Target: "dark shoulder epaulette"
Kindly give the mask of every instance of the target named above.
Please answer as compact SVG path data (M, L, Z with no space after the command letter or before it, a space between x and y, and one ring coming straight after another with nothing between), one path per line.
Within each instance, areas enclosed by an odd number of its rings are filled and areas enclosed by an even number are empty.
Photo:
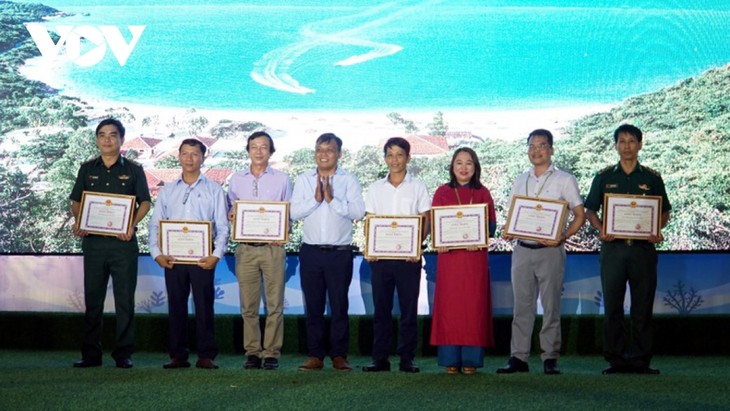
M142 164L134 160L130 159L126 157L124 157L124 161L126 161L133 165L138 167L142 167Z
M643 168L647 171L659 177L661 177L660 173L656 171L649 167L642 165Z
M610 165L606 167L598 172L597 174L600 175L604 174L614 169L615 165Z
M81 164L82 166L89 165L98 160L99 157L94 157L86 161Z

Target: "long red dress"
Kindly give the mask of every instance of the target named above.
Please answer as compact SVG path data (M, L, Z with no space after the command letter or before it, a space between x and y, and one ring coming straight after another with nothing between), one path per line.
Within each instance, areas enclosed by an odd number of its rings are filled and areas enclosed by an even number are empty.
M487 251L453 250L438 254L434 304L430 344L435 345L477 346L486 347L494 345L491 292ZM447 184L437 188L432 205L439 206L478 204L488 204L489 222L496 221L494 202L489 191L484 187L475 190L468 187L451 188Z

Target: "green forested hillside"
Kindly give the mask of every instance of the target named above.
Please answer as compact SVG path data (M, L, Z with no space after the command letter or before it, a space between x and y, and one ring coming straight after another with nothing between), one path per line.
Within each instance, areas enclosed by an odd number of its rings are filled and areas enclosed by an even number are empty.
M565 130L557 130L568 136L555 141L555 163L577 176L583 194L587 194L592 179L597 171L618 161L612 138L613 129L623 122L633 123L644 131L644 147L640 155L640 162L660 172L664 178L673 208L671 221L661 248L667 250L730 249L730 93L730 66L710 70L666 89L629 98L608 112L589 115L574 122ZM89 114L78 99L62 96L41 83L28 80L18 74L18 68L28 59L39 54L22 23L58 14L57 10L42 6L0 1L0 119L0 145L13 138L13 133L23 133L25 140L17 151L0 153L0 233L0 252L64 252L79 251L78 242L70 235L67 197L79 163L95 152L92 133L89 129ZM504 223L510 186L515 176L528 168L525 139L509 142L483 135L485 141L474 146L483 166L483 182L491 191L497 206L499 227ZM355 172L364 186L386 174L381 148L366 146L356 152L348 152L342 159L343 167ZM425 182L431 191L448 180L449 155L434 158L413 158L410 170ZM285 159L292 179L304 169L312 166L313 150L303 149L289 154ZM567 244L570 250L587 251L598 249L595 232L587 227ZM295 230L289 250L297 249L300 234ZM500 240L494 248L507 251L512 245ZM141 239L141 250L147 249L144 234ZM448 111L444 110L442 120L448 124ZM124 115L111 111L110 116ZM359 230L356 239L363 241Z

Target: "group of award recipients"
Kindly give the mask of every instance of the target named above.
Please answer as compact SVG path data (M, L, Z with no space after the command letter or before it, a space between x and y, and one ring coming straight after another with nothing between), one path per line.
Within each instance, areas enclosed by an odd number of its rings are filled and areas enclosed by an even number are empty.
M169 357L163 368L190 368L188 340L188 301L191 291L195 309L197 368L215 369L218 350L214 336L215 266L223 257L229 238L239 242L235 254L235 274L239 284L246 369L278 369L283 337L286 243L290 220L302 220L302 246L299 254L301 287L306 305L307 357L299 371L323 370L325 357L329 356L336 371L352 371L347 358L349 343L348 293L353 271L352 223L365 217L366 245L364 256L371 268L374 309L374 337L371 363L362 367L365 372L391 371L389 357L393 340L392 312L396 290L400 313L398 344L399 371L413 373L421 371L414 361L417 344L417 314L421 275L421 244L430 232L438 258L430 343L438 347L438 363L449 374L473 374L482 367L486 347L494 345L487 245L496 230L495 206L489 190L480 182L481 167L476 152L463 146L454 152L449 169L450 180L430 196L423 182L409 173L410 143L401 137L389 138L383 148L389 175L371 185L364 199L356 176L337 166L342 153L342 140L332 133L321 134L315 144L315 169L299 174L293 188L288 175L271 167L268 160L275 151L273 139L266 132L254 132L246 143L251 166L232 175L226 195L220 185L200 173L207 147L197 139L185 139L179 147L180 177L160 189L149 225L149 253L164 270L169 312ZM601 278L605 311L603 351L609 366L603 374L625 373L658 374L650 365L652 341L651 321L657 278L656 243L663 241L661 230L668 222L671 208L661 176L638 162L643 132L628 123L616 128L613 138L620 161L597 173L584 203L575 177L552 164L553 137L549 130L535 129L527 138L530 168L512 183L509 215L501 237L515 241L511 267L514 310L511 332L511 357L498 374L527 372L538 295L544 314L539 337L544 374L561 374L557 364L561 346L560 305L566 257L564 243L588 221L599 232ZM116 318L116 345L112 353L117 368L131 368L134 336L133 324L138 254L136 227L150 209L151 200L143 168L119 154L126 130L117 119L105 119L96 127L96 141L100 156L82 164L70 196L75 235L83 238L85 312L81 359L72 365L82 368L102 365L101 327L108 280L112 278ZM631 291L631 342L625 350L624 301L627 281ZM267 310L263 338L258 317L262 296ZM325 327L326 303L329 307L329 331ZM246 230L259 235L244 239ZM272 228L270 221L285 221Z

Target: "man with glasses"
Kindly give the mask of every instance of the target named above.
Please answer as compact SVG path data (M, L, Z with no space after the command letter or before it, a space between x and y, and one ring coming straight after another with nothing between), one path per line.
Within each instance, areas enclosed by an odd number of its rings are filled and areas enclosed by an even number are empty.
M316 169L302 173L296 180L292 197L291 215L294 220L303 219L303 242L300 252L300 264L301 284L306 304L306 318L308 359L299 367L299 371L310 371L321 370L326 352L325 335L325 303L328 298L331 311L330 340L330 355L334 369L338 371L352 371L347 359L349 340L348 294L353 272L352 222L363 217L365 210L361 187L355 175L338 168L338 161L342 155L342 139L331 133L324 133L317 139L315 149Z
M506 367L497 369L497 374L507 374L530 371L527 361L531 348L531 341L536 311L536 303L539 293L543 310L543 320L540 336L544 373L550 375L561 374L557 364L561 346L560 307L566 256L564 245L565 241L580 230L585 221L585 213L577 182L573 175L559 169L552 164L553 146L553 135L549 130L538 129L531 132L528 137L528 157L533 166L530 170L518 176L513 183L510 196L510 204L515 195L567 201L574 217L567 228L556 241L544 240L534 241L518 240L512 254L511 277L514 300L514 306L511 339L511 356ZM503 238L513 241L514 237L503 232Z
M136 207L129 232L113 237L90 234L74 225L73 234L83 238L85 315L83 328L82 359L72 365L77 368L99 367L102 363L101 331L105 299L110 276L112 280L116 317L116 345L112 355L118 368L131 368L134 339L134 316L135 302L134 297L137 281L138 256L139 250L136 235L136 226L144 217L150 209L150 196L143 168L138 164L121 156L120 152L125 136L125 129L121 122L115 119L105 119L98 124L95 134L100 156L82 164L70 196L72 212L78 223L80 214L82 195L84 191L129 195L135 196Z
M638 162L638 154L642 147L642 131L631 124L623 124L614 131L614 143L620 158L619 163L605 168L595 176L585 203L588 221L598 231L601 242L600 255L601 277L604 305L604 358L610 365L602 374L628 373L649 374L659 374L659 370L650 368L652 353L652 332L651 325L657 280L657 255L655 244L663 241L661 230L669 221L671 208L661 175ZM647 240L619 239L604 232L602 220L598 215L606 193L661 196L660 234L649 236ZM632 341L629 351L625 351L624 320L624 302L627 281L630 287L631 305L630 312Z
M219 352L214 339L215 266L225 253L230 231L226 213L226 202L224 193L220 185L201 174L201 167L205 158L206 146L197 139L186 139L180 144L178 157L182 170L181 177L165 185L158 196L149 225L149 245L151 257L164 269L168 300L169 324L169 354L171 361L162 367L166 369L190 368L187 330L188 318L188 301L191 289L195 308L197 347L197 368L214 369L219 368L213 361ZM164 220L212 222L213 254L202 258L195 264L185 264L177 263L174 257L166 254L160 249L159 238L159 223Z
M262 242L258 243L239 243L236 249L236 275L239 285L239 292L243 325L243 343L247 359L244 364L244 369L257 369L276 370L279 366L280 351L283 344L284 330L283 312L284 308L285 273L286 253L281 242ZM231 178L228 192L229 218L232 222L235 217L233 206L236 200L261 201L290 201L292 189L288 175L269 166L270 157L275 151L273 139L266 132L260 131L252 134L248 137L246 149L250 160L249 168L237 172ZM262 343L259 316L262 283L264 291L266 310L266 320L263 345Z

